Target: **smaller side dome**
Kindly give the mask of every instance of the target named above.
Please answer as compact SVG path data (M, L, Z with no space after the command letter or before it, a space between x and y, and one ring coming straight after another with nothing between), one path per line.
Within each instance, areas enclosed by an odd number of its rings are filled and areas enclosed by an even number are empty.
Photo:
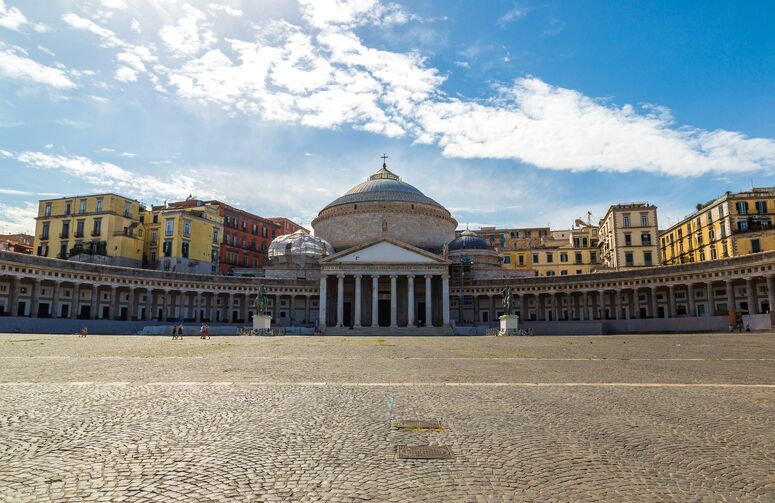
M271 243L268 250L268 257L272 263L285 263L303 261L307 259L319 260L328 255L334 253L333 247L326 241L322 239L311 235L303 230L299 230L291 234L282 235L274 239Z
M477 236L472 232L467 229L462 232L460 236L455 239L448 244L448 251L461 250L493 250L489 242Z

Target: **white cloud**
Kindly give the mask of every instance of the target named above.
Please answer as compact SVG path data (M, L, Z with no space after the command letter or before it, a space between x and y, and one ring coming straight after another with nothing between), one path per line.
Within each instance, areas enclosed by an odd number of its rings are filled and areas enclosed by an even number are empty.
M102 41L102 47L119 47L125 45L115 34L114 32L97 24L90 20L70 12L62 16L63 21L72 27L76 29L90 32L98 36Z
M130 24L131 30L139 35L142 31L140 22L135 18L133 18Z
M58 193L46 192L37 192L9 189L0 188L0 194L6 195L17 196L24 196L35 195L48 197L51 196L55 196L59 195Z
M0 27L13 30L19 30L20 27L27 23L27 19L18 8L6 6L3 0L0 0Z
M212 13L221 12L227 15L234 17L239 17L243 16L243 11L239 9L230 6L213 3L209 3L207 7L208 11Z
M179 56L191 56L196 55L214 45L216 38L208 23L204 22L206 18L204 13L189 4L184 4L183 9L185 15L179 19L176 25L168 25L164 27L159 31L159 35L162 41L173 54Z
M21 206L16 206L0 203L0 232L15 233L24 233L33 234L35 227L35 220L38 210L38 205L29 201L24 201Z
M96 162L86 157L74 155L54 155L41 152L26 151L15 154L6 151L6 155L31 168L57 171L78 178L103 190L111 190L137 198L171 199L184 198L190 194L197 194L202 197L215 198L223 197L212 191L210 187L189 174L173 173L165 179L154 176L137 173L108 162Z
M107 8L114 9L123 10L128 8L128 5L125 0L100 0L100 2L103 6Z
M404 12L398 4L390 2L384 4L376 0L300 0L303 16L311 26L322 29L327 29L332 27L351 28L368 23L383 26L406 23L412 17Z
M134 82L138 80L138 72L134 69L126 66L117 68L114 77L115 79L122 82Z
M524 7L518 6L514 6L513 8L503 14L498 20L498 24L501 26L514 22L524 17L529 13L529 9Z
M48 86L59 89L74 89L76 86L62 70L43 65L29 58L16 55L12 52L7 50L4 51L0 50L0 75L11 78Z

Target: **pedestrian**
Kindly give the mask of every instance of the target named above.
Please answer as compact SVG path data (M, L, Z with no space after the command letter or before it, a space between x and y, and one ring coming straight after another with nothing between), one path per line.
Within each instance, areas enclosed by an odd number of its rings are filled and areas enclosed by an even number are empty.
M737 328L739 333L742 333L743 329L743 325L741 321L740 323L737 324Z
M730 323L728 326L728 328L730 333L734 332L734 328L732 324Z
M86 337L88 333L88 329L85 325L80 331L79 333L79 337Z
M177 332L179 340L183 340L183 325L182 323L178 325L178 327Z
M176 340L177 338L177 325L173 325L172 330L172 340Z
M203 322L202 325L200 327L200 339L205 339L205 325Z
M751 332L751 329L750 324L747 324L746 327L746 332Z
M210 340L209 329L209 325L205 324L205 330L204 332L206 339Z

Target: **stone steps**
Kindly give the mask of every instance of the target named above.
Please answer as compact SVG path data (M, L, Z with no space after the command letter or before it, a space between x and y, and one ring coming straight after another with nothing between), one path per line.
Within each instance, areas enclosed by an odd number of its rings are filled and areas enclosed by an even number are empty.
M454 335L451 327L397 327L393 328L389 327L364 327L351 329L348 327L327 327L325 331L325 336L399 336L403 335L408 336L435 336Z

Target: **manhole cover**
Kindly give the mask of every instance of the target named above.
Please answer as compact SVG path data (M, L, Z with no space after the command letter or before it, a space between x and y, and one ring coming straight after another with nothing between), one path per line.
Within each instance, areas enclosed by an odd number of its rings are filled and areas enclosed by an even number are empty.
M446 446L437 446L425 445L423 446L396 446L396 457L399 459L452 459L453 455L450 447Z
M401 429L430 430L442 430L443 427L440 421L436 420L398 420L393 423L394 428Z

